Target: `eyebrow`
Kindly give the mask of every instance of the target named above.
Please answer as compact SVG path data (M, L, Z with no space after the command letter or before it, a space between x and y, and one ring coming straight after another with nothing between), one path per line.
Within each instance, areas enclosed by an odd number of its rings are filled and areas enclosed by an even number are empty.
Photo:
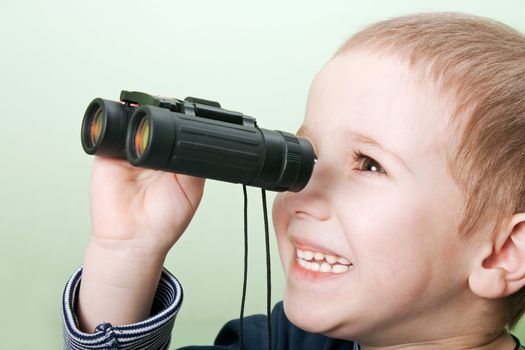
M365 134L350 130L344 130L343 132L346 138L350 138L358 142L369 146L376 149L380 152L385 154L389 156L395 160L411 173L410 169L404 160L397 154L391 151L389 151L384 147L376 140L370 136ZM297 133L300 137L302 135L307 136L315 134L313 130L305 126L301 126Z

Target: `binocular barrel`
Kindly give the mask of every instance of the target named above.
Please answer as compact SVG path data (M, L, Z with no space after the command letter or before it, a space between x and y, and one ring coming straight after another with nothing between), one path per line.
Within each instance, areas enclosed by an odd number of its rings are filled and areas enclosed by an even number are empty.
M199 99L188 98L184 101L172 99L169 104L141 105L105 100L98 98L91 102L87 109L82 123L81 138L85 153L110 157L126 158L132 164L139 167L154 169L258 187L273 191L301 191L309 181L316 158L310 141L285 132L269 130L256 127L253 119L239 113L222 109L218 103Z

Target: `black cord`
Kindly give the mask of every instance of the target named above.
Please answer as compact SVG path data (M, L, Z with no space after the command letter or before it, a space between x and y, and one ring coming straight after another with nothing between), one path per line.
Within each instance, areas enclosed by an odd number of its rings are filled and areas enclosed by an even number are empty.
M247 213L248 209L248 203L246 185L243 185L244 207L244 271L243 284L241 305L240 318L240 332L239 336L240 344L240 349L243 350L243 332L244 312L246 296L247 284L248 260L248 217Z
M520 342L518 338L511 334L511 335L514 340L516 344L515 348L514 349L514 350L518 350L522 347L521 346Z
M263 211L265 235L266 259L267 281L267 321L268 343L268 349L271 350L272 346L272 332L271 309L271 264L270 253L269 230L267 207L266 194L265 190L262 188L262 195ZM244 312L246 296L248 263L248 220L247 216L248 204L246 186L243 184L244 206L244 270L243 287L241 304L240 319L239 335L240 349L242 350L244 346L243 342L244 320Z
M272 333L271 310L271 272L270 249L269 234L266 195L264 188L263 187L262 192L263 213L264 217L265 238L266 254L267 280L267 317L268 339L268 349L271 350L272 346Z

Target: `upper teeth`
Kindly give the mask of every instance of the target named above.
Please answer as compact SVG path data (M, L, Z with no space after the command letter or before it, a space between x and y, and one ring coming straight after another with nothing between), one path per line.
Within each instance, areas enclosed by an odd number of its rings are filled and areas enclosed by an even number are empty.
M348 271L353 264L347 259L343 257L339 257L332 255L319 252L313 252L313 251L297 249L297 256L299 265L308 270L324 272L341 273Z

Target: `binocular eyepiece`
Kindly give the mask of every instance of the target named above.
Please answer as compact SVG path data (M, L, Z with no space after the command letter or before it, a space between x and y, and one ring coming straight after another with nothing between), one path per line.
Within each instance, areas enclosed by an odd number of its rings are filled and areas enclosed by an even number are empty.
M83 119L81 133L82 146L86 153L109 157L125 158L135 166L172 172L258 187L273 191L299 191L305 187L311 176L316 158L311 143L307 140L285 132L262 129L257 126L255 119L238 112L223 109L217 102L191 97L181 100L154 96L139 92L122 91L119 102L96 98L88 106Z

